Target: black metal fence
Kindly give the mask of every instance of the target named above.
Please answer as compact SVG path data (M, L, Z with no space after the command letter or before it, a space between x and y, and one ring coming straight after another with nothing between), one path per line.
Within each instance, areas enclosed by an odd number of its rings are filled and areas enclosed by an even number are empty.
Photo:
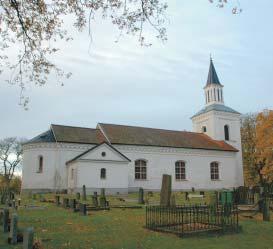
M226 231L238 231L238 210L236 205L231 205L227 204L222 206L210 205L174 206L167 207L161 206L146 206L146 228L157 231L168 232L174 233L181 236L188 234L215 231L225 232Z

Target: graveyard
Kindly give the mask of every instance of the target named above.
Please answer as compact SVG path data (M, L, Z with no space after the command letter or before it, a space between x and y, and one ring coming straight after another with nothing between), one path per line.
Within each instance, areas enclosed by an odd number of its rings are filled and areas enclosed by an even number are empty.
M137 193L111 196L105 194L105 190L101 189L100 193L96 192L92 195L86 195L84 186L82 193L70 194L59 193L39 194L31 193L20 196L12 196L13 200L7 205L1 205L1 220L0 249L20 248L27 249L34 248L63 249L68 248L72 249L107 248L115 249L122 248L134 249L149 248L238 248L273 248L272 236L273 232L272 211L272 199L269 198L268 209L269 213L248 208L253 207L259 198L259 194L244 187L232 193L233 203L229 204L230 192L201 191L175 192L170 192L170 181L163 179L161 193L141 190Z

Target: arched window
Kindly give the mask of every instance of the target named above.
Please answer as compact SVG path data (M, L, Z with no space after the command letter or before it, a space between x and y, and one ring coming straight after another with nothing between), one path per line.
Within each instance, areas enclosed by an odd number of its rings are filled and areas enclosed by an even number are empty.
M143 180L147 179L147 162L144 160L136 160L135 163L135 179L138 179Z
M218 97L218 101L221 101L220 96L220 91L221 90L217 89Z
M74 169L72 167L71 172L71 180L75 179L74 178Z
M38 161L38 169L37 173L42 173L43 171L43 156L39 156Z
M210 95L208 90L207 94L208 92L208 102L210 102Z
M212 162L210 165L210 170L211 180L219 180L219 166L218 162Z
M229 126L227 125L224 126L224 133L226 142L227 141L229 140Z
M185 180L186 178L186 173L185 162L183 161L177 161L175 164L175 179L178 180Z
M100 175L101 180L102 179L106 179L106 169L105 168L101 168Z
M206 126L202 126L202 131L204 134L207 130Z

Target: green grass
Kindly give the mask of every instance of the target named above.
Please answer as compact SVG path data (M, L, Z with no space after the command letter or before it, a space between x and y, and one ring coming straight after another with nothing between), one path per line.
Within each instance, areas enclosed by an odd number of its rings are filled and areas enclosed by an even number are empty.
M128 209L124 210L120 209L112 209L108 211L91 212L90 216L81 216L68 210L46 203L40 203L37 201L23 201L27 204L33 204L42 206L46 209L40 210L29 210L22 207L19 211L19 227L33 226L35 229L35 238L42 240L45 249L99 249L103 248L116 249L162 249L182 249L204 249L253 249L273 249L273 222L265 222L253 220L244 220L240 222L243 228L242 232L238 234L232 234L220 236L215 235L185 238L180 238L173 235L149 231L144 228L145 220L145 209ZM23 245L11 246L6 243L7 236L0 232L0 249L21 249ZM109 197L110 201L118 201L115 197Z

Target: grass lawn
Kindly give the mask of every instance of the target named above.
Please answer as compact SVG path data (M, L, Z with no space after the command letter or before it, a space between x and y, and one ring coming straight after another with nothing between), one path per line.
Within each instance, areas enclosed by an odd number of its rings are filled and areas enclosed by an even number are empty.
M58 207L48 203L41 203L37 201L31 201L32 204L38 205L45 208L37 210L22 208L18 211L20 227L33 226L35 230L35 238L42 241L44 248L49 249L98 249L102 248L117 249L161 249L182 249L180 248L189 249L199 248L218 249L273 249L273 222L263 222L259 220L250 220L244 219L239 222L243 228L242 232L238 234L232 234L220 236L213 235L200 237L180 238L174 235L154 232L145 229L145 209L112 209L108 211L91 212L90 216L81 216L77 213ZM0 237L0 249L22 248L22 244L15 246L11 246L6 243L7 235L4 236L1 228Z

